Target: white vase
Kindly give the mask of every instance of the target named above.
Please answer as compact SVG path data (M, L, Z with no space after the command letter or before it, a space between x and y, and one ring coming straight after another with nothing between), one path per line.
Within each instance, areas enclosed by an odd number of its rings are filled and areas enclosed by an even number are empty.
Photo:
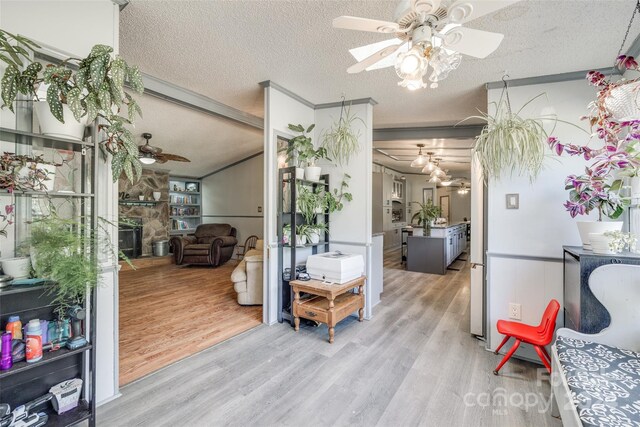
M614 238L602 234L594 233L589 233L589 239L592 250L594 254L612 254L616 253L610 248L610 244Z
M310 234L309 239L310 237L310 243L315 244L319 243L320 239L320 233L317 231L312 231Z
M40 129L42 134L54 137L71 139L76 140L82 140L86 126L86 122L79 122L75 119L71 110L66 104L62 104L63 108L63 115L65 123L58 121L50 111L49 103L45 101L34 102L34 109L40 125Z
M589 239L589 234L602 234L608 231L622 231L623 221L578 221L577 224L584 250L591 250L591 247Z
M611 115L614 120L619 121L627 121L640 119L640 106L639 102L640 81L629 81L631 82L619 86L612 90L609 95L604 101L604 105Z
M304 246L306 243L306 236L302 235L296 235L296 246Z
M305 169L303 168L296 167L296 179L301 180L305 179L304 178L304 175Z
M319 181L321 172L321 167L315 166L309 166L305 168L305 176L307 180L316 182Z
M28 278L30 274L31 266L30 257L17 257L13 258L1 260L2 268L5 275L11 276L15 279L19 279Z
M159 201L161 196L161 192L154 192L152 193L154 201Z

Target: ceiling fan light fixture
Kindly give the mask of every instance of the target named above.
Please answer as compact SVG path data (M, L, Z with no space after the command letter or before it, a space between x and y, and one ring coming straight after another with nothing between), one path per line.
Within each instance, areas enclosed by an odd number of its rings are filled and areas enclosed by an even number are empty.
M144 153L146 154L142 154L139 156L139 160L142 164L149 165L154 164L156 161L156 159L149 153Z
M409 51L399 54L396 59L395 70L398 76L399 77L404 80L422 80L422 76L425 74L428 64L424 54L425 50L421 45L414 45Z
M435 176L431 178L430 177L429 182L437 184L438 184L442 181L436 176Z

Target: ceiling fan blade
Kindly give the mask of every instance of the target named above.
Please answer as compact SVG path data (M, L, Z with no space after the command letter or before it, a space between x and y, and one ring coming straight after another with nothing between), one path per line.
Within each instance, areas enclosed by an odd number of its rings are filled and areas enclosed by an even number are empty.
M350 16L341 16L333 19L333 26L337 28L362 31L376 32L389 34L401 31L397 23Z
M403 43L402 39L394 38L378 42L355 48L349 49L350 54L358 61L362 61L374 52L378 52L379 50L388 46L395 45L399 43ZM401 52L408 51L409 47L407 43L405 43L395 52L387 56L373 65L365 69L368 71L389 67L394 65L397 55Z
M157 154L161 153L162 149L158 147L152 146L148 144L146 144L138 146L140 152L146 153Z
M377 63L379 61L392 54L399 49L402 44L398 43L393 45L387 46L348 68L347 72L351 74L358 73Z
M496 50L505 36L503 34L484 31L463 27L456 27L442 35L444 47L460 53L478 58L484 58Z
M163 163L167 161L175 161L186 162L190 162L190 160L182 156L177 155L168 153L163 153L155 156L156 160L160 161Z
M432 14L436 12L440 6L441 0L412 0L412 6L413 10L417 13L421 13Z
M460 0L453 3L448 9L448 14L447 18L450 23L464 23L506 7L521 0Z

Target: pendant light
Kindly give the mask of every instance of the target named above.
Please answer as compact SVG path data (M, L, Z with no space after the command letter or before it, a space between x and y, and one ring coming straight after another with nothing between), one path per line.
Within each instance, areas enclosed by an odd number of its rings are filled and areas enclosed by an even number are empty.
M421 172L427 174L425 173L430 173L434 171L436 167L436 163L432 160L433 152L428 152L429 157L428 161L424 167Z
M410 167L414 168L423 167L426 163L427 165L427 160L425 156L422 153L422 149L424 146L424 144L417 144L417 147L419 147L419 152L417 158L412 161L410 165Z

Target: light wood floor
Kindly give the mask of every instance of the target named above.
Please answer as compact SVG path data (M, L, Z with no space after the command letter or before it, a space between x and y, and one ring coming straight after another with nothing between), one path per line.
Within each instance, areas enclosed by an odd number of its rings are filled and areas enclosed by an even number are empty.
M127 384L172 363L199 352L262 323L262 306L239 306L230 276L235 264L233 260L223 266L216 268L163 265L121 272L119 277L120 327L119 337L120 351L120 385Z
M304 325L297 334L286 324L262 325L122 389L124 396L98 409L98 423L107 426L177 426L213 426L223 425L246 426L296 425L313 426L414 426L560 426L561 422L525 403L549 399L549 382L536 383L537 364L514 360L504 367L499 377L491 374L500 357L486 351L483 343L469 334L469 263L458 263L464 269L441 276L409 272L399 269L399 253L386 253L385 268L385 291L372 320L359 323L351 317L336 326L335 343L331 345L326 342L327 326L315 327Z

